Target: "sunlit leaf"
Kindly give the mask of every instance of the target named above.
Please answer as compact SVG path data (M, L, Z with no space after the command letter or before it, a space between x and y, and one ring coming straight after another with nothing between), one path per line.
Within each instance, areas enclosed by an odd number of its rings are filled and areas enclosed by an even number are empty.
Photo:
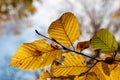
M80 77L76 76L74 80L99 80L97 76L94 72L90 72L82 76L78 76Z
M91 69L90 72L94 72L98 76L98 79L100 79L100 80L116 80L116 79L113 79L113 78L111 79L110 75L111 76L111 72L114 72L114 70L116 69L116 67L118 67L118 64L119 62L117 62L112 59L112 56L110 54L107 54L104 56L104 58L103 58L104 62L99 62ZM111 64L108 64L108 61L110 61L109 63ZM108 61L106 61L107 59ZM113 62L111 63L111 62ZM112 60L113 60L113 61ZM107 63L106 63L107 62ZM112 74L113 75L113 74ZM112 77L113 77L113 76Z
M81 74L81 73L86 71L86 63L85 59L81 56L71 52L67 53L64 53L63 56L65 57L63 62L61 63L55 64L57 63L53 63L51 71L53 74L53 75L57 77L62 76L66 77L67 76L72 76Z
M120 80L118 79L117 79L119 76L120 78L118 70L117 72L115 71L119 69L118 68L119 65L118 64L119 62L114 61L112 58L114 56L109 55L111 54L106 54L103 58L104 62L99 62L93 67L92 67L90 71L83 75L75 78L77 80L90 80L88 79L93 80ZM94 73L93 78L91 75L91 78L86 75L92 74L90 73ZM113 60L112 62L113 63L109 62L110 64L106 63L106 60L110 60L109 61ZM116 73L117 76L117 78L115 78L114 78ZM95 74L96 77L94 77ZM111 73L112 71L112 75ZM120 67L119 68L120 70Z
M106 63L102 64L105 65L107 64L109 69L110 74L120 63L119 61L114 61L116 60L120 60L120 56L118 55L116 55L115 59L112 54L105 54L103 58L103 60L107 63L105 64ZM106 72L107 72L107 71L106 70Z
M58 19L51 24L48 30L48 33L50 37L56 40L60 43L66 46L71 46L78 38L79 40L80 34L80 27L79 27L77 18L72 14L73 13L68 12L66 13L65 13Z
M120 67L120 62L118 61L114 61L114 60L113 58L112 60L113 56L112 54L106 54L103 58L103 60L109 60L107 62L111 63L109 64L105 63L102 65L106 66L105 65L109 66L105 68L105 66L103 70L105 74L109 74L110 73L109 77L111 78L108 80L120 80L120 74L119 76L120 72L120 69L119 71ZM118 55L116 55L115 60L119 60L120 60L120 56ZM108 70L109 68L109 72ZM108 69L107 70L107 68L108 68ZM105 71L106 71L106 72L105 73Z
M108 66L109 66L109 65L103 62L101 63L103 72L108 76L110 76L110 70Z
M46 79L55 80L71 80L73 78L71 77L55 77L52 75L53 74L47 71L46 71L44 72L43 72L38 80L48 80Z
M43 72L38 80L48 80L46 79L51 77L49 72L48 71L44 71L46 72Z
M59 49L55 49L52 47L50 46L52 45L47 44L45 40L43 38L42 40L38 40L31 43L26 43L20 46L20 49L19 47L15 54L12 58L11 63L10 61L10 66L12 66L23 69L40 69L44 68L44 67L49 65L55 60L61 57L61 51Z
M100 49L101 52L106 53L113 52L118 50L118 44L115 38L112 34L111 32L110 32L106 29L102 29L98 31L92 38L90 44L91 48L94 50Z
M89 41L85 41L83 42L79 42L77 45L77 50L80 51L81 51L89 47L90 43Z
M115 68L114 69L111 73L110 78L110 80L120 80L120 65Z
M97 76L98 79L101 80L109 80L108 76L104 73L102 66L102 63L104 62L100 62L98 63L93 67L92 68L90 71L90 72L94 72ZM104 68L105 69L108 67Z

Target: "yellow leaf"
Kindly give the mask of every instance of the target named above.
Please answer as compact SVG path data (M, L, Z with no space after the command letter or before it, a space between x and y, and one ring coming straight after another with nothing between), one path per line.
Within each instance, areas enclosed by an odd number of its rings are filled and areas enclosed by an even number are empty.
M77 45L77 50L80 51L81 51L89 47L90 43L89 41L85 41L83 42L79 42Z
M118 50L118 44L115 38L112 34L111 32L110 32L106 29L102 29L98 31L92 38L90 44L91 48L94 50L100 49L100 51L104 53L108 53L113 52Z
M112 71L110 76L110 80L120 80L120 65L118 66Z
M116 60L120 60L120 56L118 55L116 55L115 59L114 56L111 54L105 54L103 58L104 62L106 62L102 65L105 65L105 63L107 64L110 72L111 73L114 69L115 68L120 64L119 61L114 61ZM107 71L106 70L106 72L107 72Z
M110 76L110 72L109 65L103 62L101 63L103 72L108 76Z
M52 66L52 67L51 71L55 77L63 76L66 77L71 76L78 75L86 71L86 63L85 59L81 56L71 52L67 53L64 53L63 56L65 57L63 62L58 64L54 63Z
M41 69L49 65L55 60L61 57L61 51L59 49L55 49L50 46L52 45L47 44L45 40L43 38L42 40L38 40L31 43L26 43L20 46L20 49L19 47L15 54L12 58L10 64L10 66L12 66L22 69Z
M51 77L49 72L48 71L44 71L46 72L43 72L38 80L48 80L46 79Z
M106 72L105 70L103 71L103 69L107 69L108 67L105 68L106 67L102 68L103 66L102 65L103 62L98 62L94 67L92 67L92 69L90 70L90 72L94 72L97 75L97 77L99 80L109 80L109 77L104 72ZM107 65L107 64L106 64ZM108 70L107 70L108 71ZM108 73L109 73L109 72Z
M94 72L97 76L99 80L100 80L117 80L112 78L112 79L110 78L113 77L114 74L111 75L111 72L115 73L117 72L114 72L116 68L117 66L118 68L118 63L113 61L113 63L109 62L110 64L105 63L107 62L98 62L90 71L90 72ZM105 58L108 59L108 58L114 60L111 58L109 57L111 56ZM108 56L108 55L107 54L107 56ZM111 60L110 59L110 61L111 61Z
M118 55L117 54L114 59L114 56L111 54L106 54L103 58L104 61L105 59L105 62L108 62L103 64L105 65L104 66L107 64L107 65L108 67L107 66L104 70L103 68L104 73L106 73L108 74L107 68L109 69L110 75L109 74L110 80L120 80L120 74L119 76L120 72L120 69L119 71L120 67L120 62L118 61L114 61L116 60L120 60L120 56ZM111 63L109 64L108 65L107 63ZM105 71L106 71L107 72L105 72Z
M90 72L82 76L79 77L77 75L74 80L99 80L97 76L94 72Z
M46 71L44 72L43 72L38 80L48 80L46 79L55 80L71 80L71 77L55 77L52 75L53 74L47 71Z
M49 36L57 41L62 44L66 46L71 46L78 38L79 40L80 34L80 29L77 18L72 14L72 13L69 12L65 13L58 19L51 24L48 30L48 32Z

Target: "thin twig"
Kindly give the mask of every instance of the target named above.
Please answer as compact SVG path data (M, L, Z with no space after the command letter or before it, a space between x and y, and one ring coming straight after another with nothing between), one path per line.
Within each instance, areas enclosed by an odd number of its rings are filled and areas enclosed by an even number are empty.
M51 38L47 37L40 33L36 30L35 31L36 33L41 36L47 39L51 40Z
M72 52L76 52L74 53L79 54L89 58L93 59L97 61L100 61L97 59L87 55L80 52L77 52L77 51L66 48L66 47L58 42L54 39L52 39L48 37L47 37L40 33L36 30L35 31L36 33L41 36L45 38L53 41L59 45L65 50L71 51Z
M88 70L80 74L79 76L81 76L87 73L99 62L101 61L96 61Z

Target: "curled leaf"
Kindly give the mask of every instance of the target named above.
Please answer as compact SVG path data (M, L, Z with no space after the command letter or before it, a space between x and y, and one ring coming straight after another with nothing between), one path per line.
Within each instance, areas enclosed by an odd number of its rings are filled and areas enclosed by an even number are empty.
M81 51L89 47L90 43L90 41L85 41L83 42L79 42L77 45L77 50L80 51Z

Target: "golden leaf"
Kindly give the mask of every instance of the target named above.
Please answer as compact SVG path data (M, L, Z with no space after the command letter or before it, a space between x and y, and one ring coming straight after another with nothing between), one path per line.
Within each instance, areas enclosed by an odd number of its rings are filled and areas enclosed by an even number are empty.
M55 64L57 63L53 63L51 71L55 77L64 76L65 77L69 76L73 76L81 74L81 73L86 71L86 63L85 59L81 56L71 52L67 53L64 53L63 56L65 57L63 62L61 63Z
M44 71L46 72L43 72L38 80L48 80L46 79L51 77L49 72L48 71Z
M104 62L107 62L103 64L106 65L107 63L110 73L120 64L119 61L114 61L116 60L120 60L120 56L118 55L116 55L115 59L112 54L105 54L103 58Z
M107 64L103 62L101 63L103 72L108 76L110 76L110 70L108 66L108 64Z
M55 77L52 75L53 74L47 71L46 71L44 72L43 72L38 80L48 80L46 79L55 80L71 80L73 78L71 77Z
M49 65L55 60L61 57L61 51L59 49L55 49L50 46L52 45L47 44L45 40L43 38L42 40L38 40L31 43L26 43L20 46L20 47L16 52L14 56L12 58L10 64L10 66L12 66L22 69L41 69Z
M77 50L80 51L81 51L89 47L90 43L90 41L82 41L84 42L79 42L77 45Z
M90 72L86 74L79 77L80 76L76 76L74 80L99 80L97 76L94 72Z
M111 80L120 80L120 65L119 65L111 72L110 79Z
M109 78L104 72L106 71L103 71L102 64L104 62L99 62L93 67L92 68L90 71L90 72L94 72L97 76L98 79L101 80L109 80ZM105 69L108 67L104 68Z
M115 71L114 68L115 70L117 66L118 68L118 64L115 62L111 63L110 61L110 64L109 64L105 62L99 62L93 67L92 68L90 71L90 72L94 72L97 76L99 80L116 80L117 79L113 79L113 73L111 76L111 72L115 73L117 73L113 71ZM106 58L108 58L107 56ZM112 79L111 78L112 76Z
M105 70L107 70L108 67L109 68L110 76L109 74L110 80L120 80L120 74L119 76L120 72L120 69L119 71L120 67L120 61L119 63L120 58L120 55L116 55L114 59L114 56L111 54L107 54L102 58L106 61L105 62L111 63L110 64L104 63L104 65L107 64L109 66L105 68L107 69L102 70L105 71L106 71L107 74L109 73ZM116 61L115 62L115 60L116 60ZM118 61L117 62L117 60L118 60Z
M80 34L80 29L77 18L72 14L72 13L69 12L65 13L58 19L51 24L48 30L48 32L49 36L57 41L62 44L66 46L71 46L78 38L79 40Z

